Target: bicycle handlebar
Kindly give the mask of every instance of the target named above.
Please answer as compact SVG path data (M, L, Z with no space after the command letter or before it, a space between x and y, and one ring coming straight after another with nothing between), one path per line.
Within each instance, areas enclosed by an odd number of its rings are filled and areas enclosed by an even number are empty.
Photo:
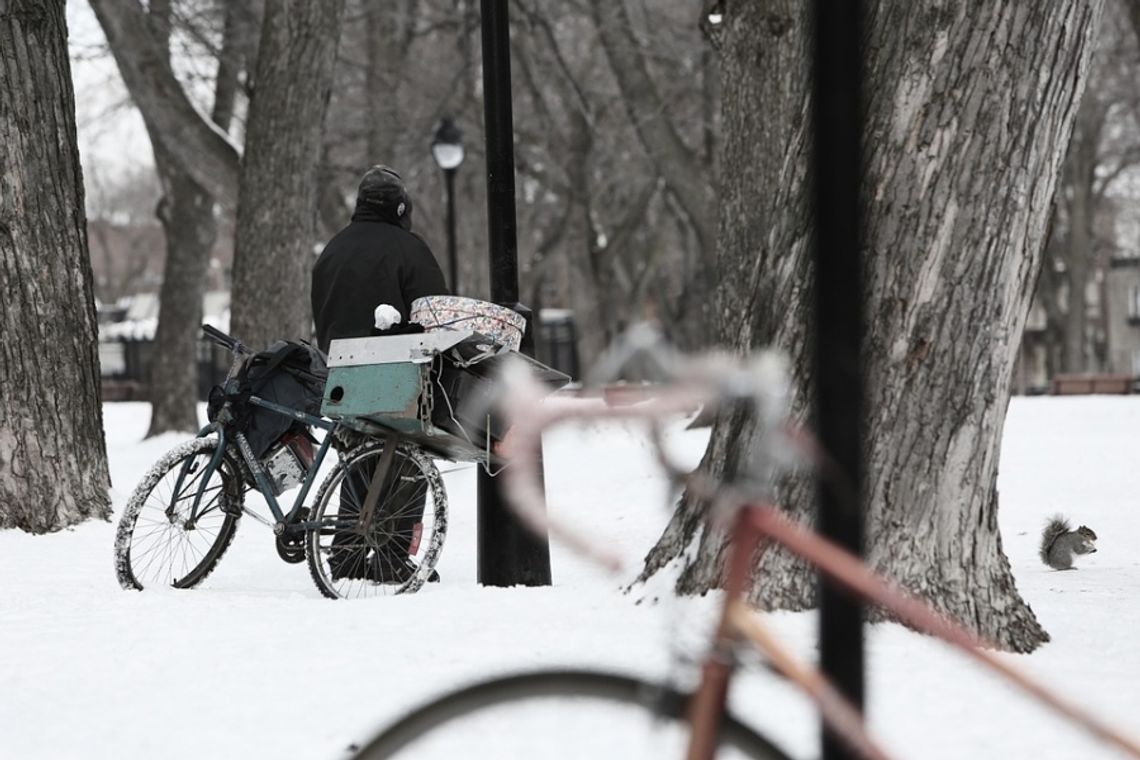
M628 419L645 421L656 459L675 483L684 483L715 504L714 518L758 497L758 491L770 488L779 473L791 465L790 451L799 447L787 430L790 387L784 358L773 352L763 352L747 359L717 352L690 358L669 348L652 329L637 327L604 356L598 365L603 379L620 371L634 358L648 358L667 380L649 401L627 406L611 406L600 398L549 397L522 362L505 366L501 379L507 391L502 395L501 408L510 427L499 451L511 460L504 473L508 504L531 530L549 531L575 551L614 571L620 570L620 559L598 547L597 541L548 516L537 456L543 430L570 420ZM726 487L693 474L690 468L675 460L666 449L660 423L666 418L706 405L719 405L732 402L749 403L756 417L758 434L754 440L744 488Z
M208 324L202 324L201 329L203 337L220 346L234 353L249 353L249 350L237 339L227 334Z

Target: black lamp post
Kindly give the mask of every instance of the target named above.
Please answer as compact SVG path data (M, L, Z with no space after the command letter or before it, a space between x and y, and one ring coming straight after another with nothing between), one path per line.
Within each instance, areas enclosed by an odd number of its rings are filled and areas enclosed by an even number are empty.
M445 116L435 133L431 147L433 157L444 173L446 187L447 205L449 282L452 294L458 294L456 239L456 225L454 180L458 169L466 156L462 140L462 133L456 125L451 117Z
M861 33L864 3L857 0L834 2L815 0L813 10L813 125L812 165L815 219L827 219L827 224L817 224L814 248L815 349L814 354L816 427L824 450L829 452L852 498L843 498L834 486L820 488L817 527L821 535L858 556L863 548L863 517L860 497L863 478L864 378L861 348L864 332L860 211L863 194L861 117L863 56ZM819 645L821 670L858 709L864 701L864 668L863 607L832 582L821 582L819 592ZM821 749L824 760L849 760L856 756L834 731L824 726Z
M488 205L488 229L490 253L490 289L492 302L514 309L528 320L520 350L534 356L534 326L530 311L519 302L514 171L513 112L510 67L509 0L481 0L481 13ZM479 583L490 586L551 586L551 570L548 540L526 529L507 506L497 478L491 477L484 468L477 468L477 542Z

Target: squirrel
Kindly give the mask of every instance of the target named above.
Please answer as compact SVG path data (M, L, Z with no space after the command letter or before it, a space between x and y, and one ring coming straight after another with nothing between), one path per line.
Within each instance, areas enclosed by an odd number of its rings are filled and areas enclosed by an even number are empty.
M1055 515L1048 522L1043 532L1040 547L1039 554L1043 562L1050 567L1059 570L1073 569L1073 559L1075 554L1088 554L1096 552L1095 543L1097 537L1094 531L1083 524L1074 531L1067 520L1062 515Z

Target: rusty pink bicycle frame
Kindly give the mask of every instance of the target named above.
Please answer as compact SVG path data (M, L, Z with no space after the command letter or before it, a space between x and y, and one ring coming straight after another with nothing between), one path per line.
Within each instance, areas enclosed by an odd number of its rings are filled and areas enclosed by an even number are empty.
M599 398L548 397L530 380L523 367L504 378L511 389L503 409L513 426L499 452L511 462L504 472L510 504L525 524L550 534L580 554L615 572L622 561L570 526L548 517L538 470L537 445L544 430L570 420L610 419L641 420L650 425L650 437L661 466L689 487L727 507L730 546L725 577L725 593L712 646L701 667L701 683L689 707L692 730L687 760L712 760L732 670L731 651L742 639L752 642L776 668L812 700L826 723L855 751L865 757L880 760L888 756L866 730L861 714L816 668L798 661L782 646L745 599L757 557L773 541L814 565L820 572L863 601L880 606L908 626L949 643L998 674L1047 707L1133 758L1140 760L1140 744L995 656L981 639L944 616L926 602L897 588L893 583L872 571L858 558L788 518L772 505L750 503L746 494L735 494L682 469L668 458L660 432L660 421L719 399L709 378L721 371L739 370L739 360L717 356L717 362L677 384L660 387L652 398L633 405L613 406ZM806 435L789 435L786 440L815 462L819 462Z

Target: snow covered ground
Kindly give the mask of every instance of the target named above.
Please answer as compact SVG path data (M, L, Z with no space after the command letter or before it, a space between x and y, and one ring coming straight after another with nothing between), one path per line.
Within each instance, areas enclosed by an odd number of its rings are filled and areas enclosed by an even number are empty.
M714 599L650 602L660 588L621 593L621 584L553 548L555 586L541 589L489 589L475 583L474 474L470 467L443 463L453 519L440 569L444 581L412 596L352 602L325 601L311 584L306 567L278 561L268 530L248 518L219 568L198 591L127 593L117 586L112 567L113 523L91 523L51 537L0 532L0 758L345 758L347 746L424 698L489 674L542 665L578 664L652 675L675 671L670 652L693 647ZM1018 663L1134 734L1140 734L1140 467L1140 398L1016 398L1007 421L999 484L1003 541L1022 591L1054 640ZM869 714L876 730L900 757L1073 759L1118 756L1028 702L935 641L887 624L869 632ZM634 568L666 520L662 486L639 439L621 425L557 430L546 442L547 486L556 510L624 550ZM815 756L816 722L800 699L768 674L754 673L736 682L734 709L803 757ZM142 442L149 412L145 404L107 404L106 424L117 514L147 465L180 440L176 435ZM1082 561L1078 572L1052 572L1035 555L1040 525L1055 510L1097 530L1100 552ZM815 651L813 614L776 614L774 624L802 655ZM706 434L677 430L674 443L696 462ZM535 731L533 758L559 757L543 732ZM470 746L460 757L484 756Z

